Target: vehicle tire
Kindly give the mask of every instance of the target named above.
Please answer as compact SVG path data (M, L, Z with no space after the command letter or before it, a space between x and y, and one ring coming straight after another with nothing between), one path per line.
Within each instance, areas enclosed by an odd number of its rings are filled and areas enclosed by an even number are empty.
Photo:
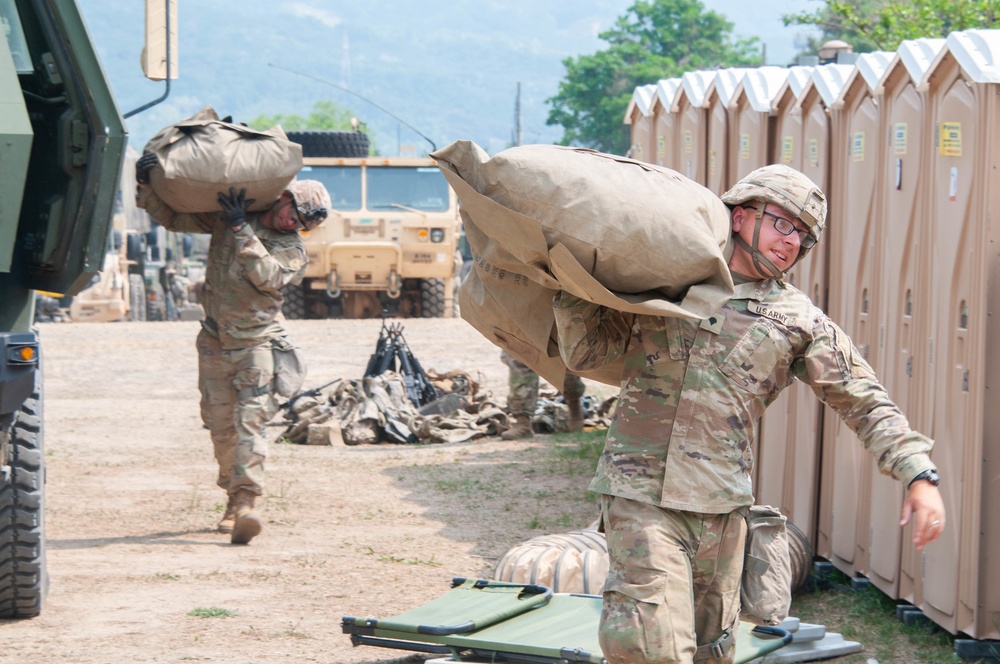
M145 283L142 274L129 274L130 297L129 306L129 320L134 321L145 321L147 317L146 304Z
M39 613L48 590L48 578L45 555L44 485L43 410L41 374L37 371L35 392L25 401L14 415L8 431L2 432L10 435L9 458L1 461L10 467L10 480L0 486L0 619L15 619L36 617Z
M298 143L302 146L304 157L325 157L360 158L368 156L370 145L369 137L361 132L309 131L289 131L285 133L291 141Z
M282 311L286 319L293 319L297 320L306 318L306 311L305 294L302 285L288 285L282 292L283 298Z
M421 317L426 318L441 318L445 316L445 285L443 279L423 279L420 284L421 300Z

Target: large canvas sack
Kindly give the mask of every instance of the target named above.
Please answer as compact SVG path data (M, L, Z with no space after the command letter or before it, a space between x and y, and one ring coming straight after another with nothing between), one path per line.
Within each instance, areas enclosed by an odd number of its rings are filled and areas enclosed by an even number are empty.
M494 343L504 348L555 385L561 386L566 368L559 357L551 301L559 289L620 311L697 319L706 318L732 296L733 286L727 263L731 233L728 208L711 191L672 170L590 150L541 145L516 147L490 157L473 142L458 141L432 154L460 199L463 221L475 264L459 293L461 316ZM582 376L618 386L622 361Z
M228 192L230 187L247 189L247 198L255 200L250 210L265 210L273 204L302 167L302 147L289 140L280 126L261 131L220 120L212 108L207 106L193 116L163 129L148 142L144 149L157 155L158 163L150 172L150 184L156 194L177 212L211 212L219 210L217 192Z

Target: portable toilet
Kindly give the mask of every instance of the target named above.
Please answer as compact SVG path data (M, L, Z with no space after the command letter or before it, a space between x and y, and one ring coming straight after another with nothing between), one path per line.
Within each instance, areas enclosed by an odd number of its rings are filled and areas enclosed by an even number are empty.
M819 439L819 428L814 418L820 411L820 403L807 385L797 382L780 394L761 418L755 468L755 497L758 502L780 507L784 515L810 539L814 538ZM802 140L802 122L799 96L806 87L812 67L789 67L788 76L777 92L773 106L776 112L771 153L779 156L776 161L801 170ZM794 285L807 268L818 248L791 270L788 281ZM812 430L807 433L802 432L807 425Z
M949 34L945 48L929 70L927 78L932 124L928 211L931 216L930 244L932 296L930 358L930 384L934 387L932 436L937 442L931 455L942 477L940 488L947 512L947 523L940 540L921 551L922 585L919 606L927 617L952 633L962 632L979 639L1000 639L1000 565L995 557L1000 545L1000 417L995 384L1000 371L1000 253L1000 221L996 213L1000 197L1000 30L970 30Z
M681 84L674 101L673 111L678 123L678 155L675 169L694 181L707 186L708 155L708 122L707 95L715 76L715 71L685 72L681 77Z
M902 41L882 78L881 105L884 149L878 182L882 225L880 354L879 380L916 430L929 434L932 425L929 410L929 366L926 361L929 339L930 311L929 232L926 199L930 161L930 111L926 83L927 71L945 44L945 39L922 39ZM919 561L912 543L912 525L901 530L899 520L904 492L896 479L873 472L870 493L870 549L867 576L872 583L890 597L916 602L916 586L919 580Z
M708 123L707 140L708 145L705 186L718 195L723 195L735 182L730 173L729 106L747 68L730 68L715 71L710 84L706 90L705 105Z
M730 155L730 182L734 183L752 171L775 161L771 148L772 125L774 121L775 110L773 106L777 93L787 78L789 70L781 67L768 66L746 71L729 106L730 118L730 149L735 151Z
M662 79L656 83L651 112L653 127L653 138L655 149L653 163L677 170L677 162L678 145L677 130L678 118L673 109L674 101L680 86L680 78Z
M630 125L631 141L628 156L634 159L645 161L652 163L654 154L652 117L650 113L655 92L656 84L636 87L625 113L624 123Z

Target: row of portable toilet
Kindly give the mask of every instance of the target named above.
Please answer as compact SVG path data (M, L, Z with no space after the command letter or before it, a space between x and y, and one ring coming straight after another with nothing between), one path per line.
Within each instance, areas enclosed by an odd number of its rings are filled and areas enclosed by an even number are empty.
M851 576L865 576L890 597L911 602L942 628L978 639L1000 639L1000 245L1000 30L968 30L940 39L906 40L896 51L860 54L854 63L691 72L636 89L625 116L632 133L632 157L674 169L720 194L746 173L767 163L785 163L802 171L822 187L829 197L829 226L823 243L792 271L791 280L844 327L916 429L936 439L933 457L943 479L940 487L947 510L947 526L939 541L917 553L911 543L911 528L898 526L904 491L897 481L881 475L853 432L803 384L786 390L761 422L754 482L758 503L777 505L813 540L817 553Z

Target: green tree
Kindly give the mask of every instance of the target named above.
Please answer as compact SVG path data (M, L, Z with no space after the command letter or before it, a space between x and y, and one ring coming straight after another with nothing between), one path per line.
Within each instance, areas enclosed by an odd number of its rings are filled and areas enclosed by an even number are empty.
M311 113L306 117L294 114L261 115L248 122L249 126L256 129L267 129L280 124L285 131L312 130L345 131L352 131L352 120L355 116L351 110L340 107L330 101L319 101L314 103Z
M612 28L598 35L609 47L594 54L568 58L563 61L567 73L556 95L546 100L551 107L546 123L563 127L562 145L579 145L622 155L629 146L629 130L623 123L624 114L635 88L690 71L732 66L757 66L761 61L757 39L731 41L732 24L722 15L706 9L700 0L637 0Z
M1000 28L1000 2L996 0L822 0L822 6L814 11L786 15L782 18L786 25L807 25L819 28L823 37L812 42L813 47L829 39L841 39L851 44L855 52L866 52L874 50L895 51L903 40L922 38L946 37L950 32L976 28Z

